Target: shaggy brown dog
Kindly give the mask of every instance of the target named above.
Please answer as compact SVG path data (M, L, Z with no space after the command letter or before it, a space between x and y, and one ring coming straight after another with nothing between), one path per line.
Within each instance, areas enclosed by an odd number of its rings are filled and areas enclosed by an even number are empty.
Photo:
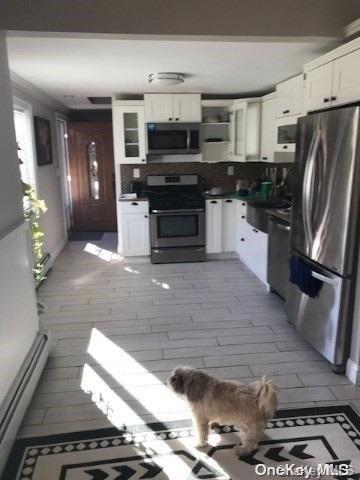
M206 447L209 431L209 426L216 424L236 426L239 430L241 442L236 448L236 452L239 456L248 454L257 448L258 443L263 434L267 421L274 416L277 403L276 391L272 382L264 378L259 381L255 381L248 385L241 384L240 382L228 380L220 380L202 371L193 368L180 366L175 369L168 380L168 385L178 394L186 399L192 413L198 436L198 447Z

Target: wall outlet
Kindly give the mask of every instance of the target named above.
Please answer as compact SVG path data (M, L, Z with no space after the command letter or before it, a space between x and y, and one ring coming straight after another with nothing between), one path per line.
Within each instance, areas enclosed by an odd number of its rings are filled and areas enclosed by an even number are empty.
M232 166L228 166L227 169L227 175L231 176L234 175L234 166L230 165Z
M140 178L140 169L138 168L134 168L133 171L133 178Z

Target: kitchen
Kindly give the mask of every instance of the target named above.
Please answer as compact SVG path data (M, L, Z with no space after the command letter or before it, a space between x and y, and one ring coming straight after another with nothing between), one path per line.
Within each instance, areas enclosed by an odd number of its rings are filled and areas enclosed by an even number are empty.
M46 307L38 328L51 341L49 357L36 389L28 397L28 414L15 416L22 444L28 446L43 439L68 442L66 455L78 469L90 458L97 469L80 471L83 477L114 475L107 463L108 448L118 449L111 458L122 456L117 432L135 425L170 425L190 418L186 406L164 386L173 368L181 364L204 370L217 377L251 383L266 374L278 387L278 418L266 426L270 442L289 442L285 447L261 445L265 463L289 458L308 459L311 452L321 462L331 460L311 436L324 434L339 458L350 458L358 471L355 441L349 446L353 430L341 438L334 434L345 416L357 429L356 411L359 407L359 353L358 210L358 145L360 86L360 38L355 21L344 37L309 40L272 40L125 38L57 35L8 35L7 40L13 99L19 109L33 104L33 114L49 118L53 138L54 163L36 168L40 193L49 210L41 221L45 235L45 252L49 252L51 265L36 299ZM140 461L139 466L113 467L119 473L157 476L156 464ZM220 458L206 464L215 479L211 466L223 465L227 473L220 478L239 478L237 466ZM54 455L25 465L49 478ZM168 478L187 478L187 472L173 461L162 467ZM116 443L92 441L91 452L77 440L102 438L108 428ZM22 463L15 447L8 472ZM58 247L54 225L61 226L65 237ZM186 446L197 459L190 433ZM140 451L144 440L137 435L135 452ZM241 470L240 478L252 478L253 472ZM295 415L299 431L293 433ZM253 465L242 460L241 469ZM300 438L313 442L308 448ZM174 451L179 441L172 437ZM55 468L62 465L60 453Z
M303 336L329 360L335 370L344 372L348 355L356 270L331 267L345 278L352 278L347 287L333 288L336 283L330 271L324 276L318 270L324 256L337 254L320 252L311 257L311 247L295 242L301 231L303 201L318 203L324 194L317 185L331 180L333 173L321 180L321 172L303 173L311 167L294 166L297 136L297 120L306 114L354 103L360 99L360 86L354 79L354 70L359 69L360 41L355 39L306 64L302 73L277 85L275 92L259 97L232 100L202 99L199 93L150 93L144 95L144 100L120 100L115 93L112 99L118 226L118 252L126 257L150 255L152 263L165 263L200 261L236 256L272 291L277 292L285 301L289 321L298 327ZM308 305L308 313L300 312L297 302L304 303L306 295L295 295L299 289L290 287L290 235L292 220L292 198L295 193L299 223L291 241L292 255L301 254L314 260L312 276L330 288L323 288L326 306L323 311L318 310L322 297ZM350 161L344 169L336 173L338 180L345 175L344 185L339 190L346 199L346 205L350 205L352 196L356 198L348 179L356 175L354 163ZM340 244L338 255L351 255L349 263L355 264L358 251L351 246L357 227L352 226L348 237L334 239L334 245ZM356 210L350 210L327 213L327 224L344 217L343 231L350 229L348 218L356 218ZM181 74L160 73L158 83L180 83L185 80ZM327 323L321 320L324 315L333 328L330 338L326 339ZM340 116L331 131L334 136L338 125L347 124ZM303 161L299 155L298 162L305 161L310 145L306 145ZM319 331L314 335L314 323L317 317ZM301 188L313 189L311 193L300 193ZM319 210L317 214L321 221L326 213ZM326 233L314 232L310 236L321 236ZM335 142L327 148L339 148ZM326 205L334 203L326 196ZM348 120L349 130L355 120ZM302 182L300 178L306 174L308 178ZM338 247L329 245L330 252ZM328 234L335 237L328 226Z

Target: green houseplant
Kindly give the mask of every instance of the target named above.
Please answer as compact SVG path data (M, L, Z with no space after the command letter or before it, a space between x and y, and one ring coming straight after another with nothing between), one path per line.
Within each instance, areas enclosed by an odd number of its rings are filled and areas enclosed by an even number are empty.
M37 287L44 278L44 268L41 262L43 251L42 252L44 234L39 225L39 217L47 211L47 208L44 201L39 199L38 200L34 187L23 182L24 208L24 214L25 218L29 223L29 228L32 242L33 266L33 272L36 285Z
M42 252L44 234L39 225L39 217L46 212L47 208L44 201L37 198L36 192L34 187L22 181L24 215L25 220L29 222L29 227L32 245L33 265L33 271L36 287L38 287L44 278L44 268L41 262L43 251ZM18 155L19 165L23 163L20 157ZM19 144L17 144L17 150L21 151Z

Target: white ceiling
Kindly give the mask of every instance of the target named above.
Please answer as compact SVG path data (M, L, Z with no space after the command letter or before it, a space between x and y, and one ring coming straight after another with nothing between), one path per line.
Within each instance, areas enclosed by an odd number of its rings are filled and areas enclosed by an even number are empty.
M270 91L275 84L300 72L304 63L329 50L332 46L328 40L308 41L223 41L145 40L98 38L76 38L20 37L12 36L7 39L9 56L10 69L58 101L70 108L89 108L88 96L109 96L115 92L127 94L141 94L147 92L177 91L182 92L200 92L204 94L229 94L242 96ZM149 86L147 79L148 74L162 71L184 72L188 77L183 85L168 88ZM74 98L63 97L72 94Z

